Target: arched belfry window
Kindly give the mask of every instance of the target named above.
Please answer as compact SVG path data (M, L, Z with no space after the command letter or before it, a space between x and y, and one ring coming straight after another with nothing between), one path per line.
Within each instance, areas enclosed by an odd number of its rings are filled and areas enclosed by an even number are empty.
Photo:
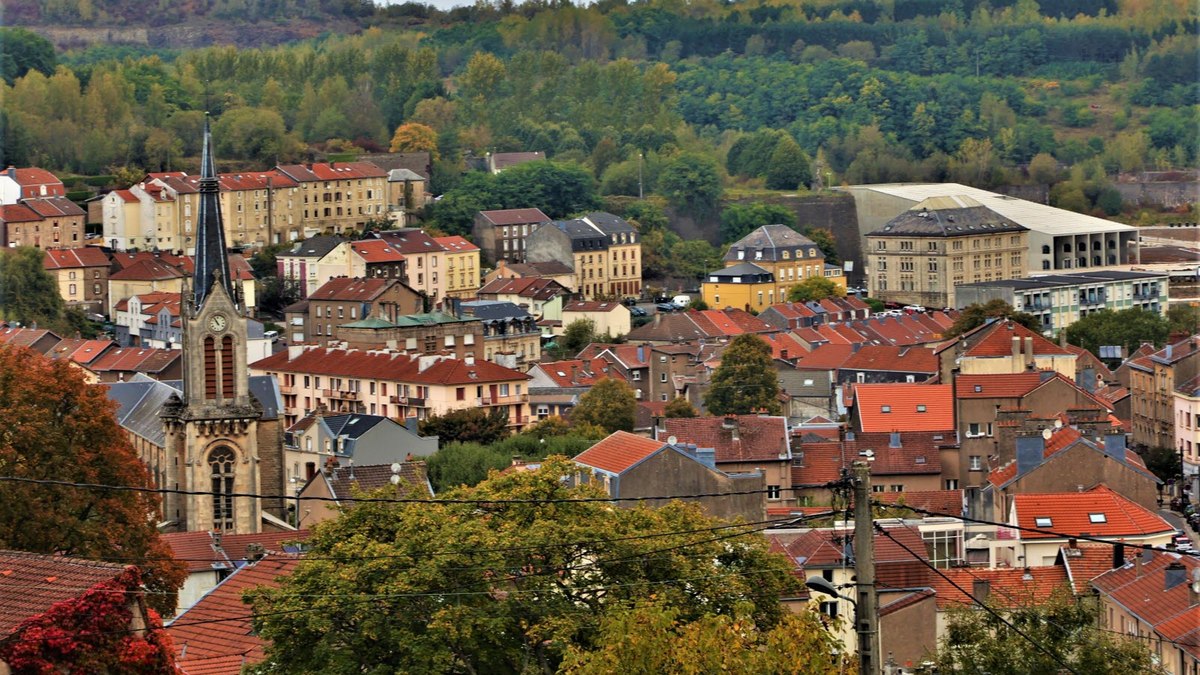
M213 497L213 530L230 530L234 528L234 470L236 459L234 451L227 447L218 447L209 453L208 462L210 467Z
M231 336L227 335L222 338L221 353L221 383L222 397L226 399L232 399L235 397L234 384L234 342Z
M204 381L205 399L212 400L217 398L217 380L218 376L217 367L217 358L214 338L210 336L204 339L203 355L204 361Z

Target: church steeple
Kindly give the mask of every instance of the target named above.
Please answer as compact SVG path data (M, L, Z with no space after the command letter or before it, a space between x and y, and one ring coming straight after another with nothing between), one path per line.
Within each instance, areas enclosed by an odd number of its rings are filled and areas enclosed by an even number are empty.
M209 118L205 117L201 171L199 183L199 201L197 239L195 250L195 266L193 282L193 311L199 312L210 293L215 282L219 281L231 299L235 298L231 280L219 199L219 181L216 173Z

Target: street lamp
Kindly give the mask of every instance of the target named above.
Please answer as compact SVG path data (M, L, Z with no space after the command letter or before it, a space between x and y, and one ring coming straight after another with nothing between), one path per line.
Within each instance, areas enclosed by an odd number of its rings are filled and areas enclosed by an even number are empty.
M861 672L865 675L873 675L872 666L869 661L870 655L874 652L871 648L872 630L870 626L860 615L858 603L851 597L841 594L837 586L822 577L808 577L805 582L805 586L811 590L833 597L843 599L851 603L854 609Z

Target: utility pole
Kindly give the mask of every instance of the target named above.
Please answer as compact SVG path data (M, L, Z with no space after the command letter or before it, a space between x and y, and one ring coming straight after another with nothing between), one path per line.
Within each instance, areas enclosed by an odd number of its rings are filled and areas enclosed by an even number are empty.
M856 616L860 670L860 675L878 675L880 671L880 650L877 597L875 582L875 562L873 542L873 519L871 505L870 465L868 455L868 461L856 461L853 466L854 505L855 513L854 551L856 582Z

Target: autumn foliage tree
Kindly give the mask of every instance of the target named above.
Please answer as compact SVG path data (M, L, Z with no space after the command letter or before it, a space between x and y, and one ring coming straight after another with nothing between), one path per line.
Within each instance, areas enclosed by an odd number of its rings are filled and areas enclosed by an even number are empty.
M390 143L389 150L393 152L429 152L433 161L438 159L437 131L426 125L414 122L410 122L401 125L396 129Z
M595 425L610 433L617 431L633 432L636 416L636 397L632 388L623 381L611 378L603 378L581 397L579 402L571 412L571 422L575 425Z
M14 673L81 673L151 675L176 672L172 642L156 611L144 607L135 594L143 582L137 568L129 566L109 580L84 591L75 598L55 604L48 610L24 620L0 646L0 662L7 663ZM135 610L144 613L146 623L144 631L134 631Z
M103 388L86 384L81 373L66 360L52 360L25 348L0 347L0 470L0 475L20 478L122 486L149 486L150 474L115 419L115 405L106 398ZM171 551L159 535L154 523L159 517L159 499L153 493L96 489L7 481L0 486L0 548L30 552L124 561L140 565L153 607L166 615L174 611L177 591L187 576L186 568L172 558Z

